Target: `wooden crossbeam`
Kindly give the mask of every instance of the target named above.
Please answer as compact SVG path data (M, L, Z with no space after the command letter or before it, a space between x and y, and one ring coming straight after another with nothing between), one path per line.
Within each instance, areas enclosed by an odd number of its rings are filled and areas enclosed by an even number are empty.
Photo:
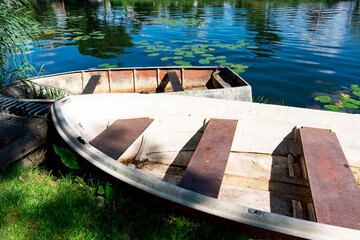
M102 75L92 75L89 80L82 93L83 94L93 94L98 83L99 83L101 76Z
M174 92L180 91L184 91L184 90L181 84L176 72L174 71L170 72L167 72L166 74L156 89L157 94L158 93L166 91L165 90L165 88L169 82L170 81L172 87Z
M219 193L224 173L230 152L232 143L234 137L237 124L237 120L211 119L208 124L204 133L180 182L178 186L206 195L212 197L217 198Z

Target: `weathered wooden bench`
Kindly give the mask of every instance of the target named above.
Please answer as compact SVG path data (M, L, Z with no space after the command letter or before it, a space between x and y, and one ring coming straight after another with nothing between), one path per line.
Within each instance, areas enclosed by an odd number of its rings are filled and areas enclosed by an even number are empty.
M82 94L93 94L98 83L99 83L101 76L102 75L92 75L89 80L87 84L83 90Z
M116 160L123 154L126 150L140 135L153 121L153 119L145 118L135 118L133 119L118 119L92 140L91 139L90 144L109 156Z
M170 81L172 87L174 92L180 91L184 91L176 72L174 71L170 71L172 72L167 72L166 74L156 89L156 93L164 92L165 90L165 88L169 82Z
M230 152L237 124L237 120L211 119L208 124L201 139L179 184L179 186L211 197L217 198L219 193L224 173Z
M334 225L342 227L351 228L360 230L360 189L353 174L335 133L325 129L304 127L299 129L306 169L311 191L317 222Z

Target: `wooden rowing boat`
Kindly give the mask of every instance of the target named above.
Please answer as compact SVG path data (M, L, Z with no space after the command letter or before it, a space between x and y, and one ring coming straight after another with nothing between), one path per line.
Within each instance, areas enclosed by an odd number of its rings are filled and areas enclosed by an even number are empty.
M59 134L78 153L94 165L124 182L158 199L191 212L224 220L257 234L270 238L285 237L312 239L360 239L360 190L357 182L360 178L360 115L355 115L308 109L226 100L152 94L100 94L65 97L56 101L51 110L53 121Z
M164 92L171 94L231 99L231 100L252 101L251 87L247 82L234 72L227 67L148 67L146 68L126 68L104 69L78 71L49 75L33 78L28 80L7 85L0 89L0 94L10 97L24 99L52 99L50 102L59 97L70 95L98 93L116 93L139 92L147 93ZM47 101L45 100L35 100L38 101Z

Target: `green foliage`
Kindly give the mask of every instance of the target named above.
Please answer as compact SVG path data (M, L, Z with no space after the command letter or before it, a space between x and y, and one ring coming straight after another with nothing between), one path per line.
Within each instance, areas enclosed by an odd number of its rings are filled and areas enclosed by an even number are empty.
M44 169L34 167L22 168L15 165L0 171L0 239L236 239L240 240L252 239L238 231L225 226L186 217L151 201L123 188L117 181L109 182L106 177L97 176L90 179L78 177L72 174L56 177ZM107 182L114 193L107 193L109 205L103 197L97 195L100 186L99 182ZM103 193L106 194L106 185Z
M70 150L63 148L61 148L55 145L53 145L54 150L57 155L60 156L61 160L65 166L69 167L71 169L80 169L80 168L77 162L76 157Z
M0 76L0 85L1 85L23 79L36 74L36 71L27 59L27 54L30 50L29 40L35 43L40 34L38 22L34 18L31 11L29 11L30 5L27 0L0 0Z
M56 99L62 97L77 94L65 89L59 88L48 87L48 86L35 83L33 81L29 80L22 80L23 85L25 92L32 96L33 99Z
M314 98L316 101L320 101L322 103L329 103L331 100L332 99L328 96L318 96Z

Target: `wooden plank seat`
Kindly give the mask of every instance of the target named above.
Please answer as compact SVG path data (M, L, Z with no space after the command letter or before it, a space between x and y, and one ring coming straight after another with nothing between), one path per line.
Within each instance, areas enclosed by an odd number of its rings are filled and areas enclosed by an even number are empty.
M101 76L102 75L92 75L89 80L87 84L83 90L82 94L93 94L98 83L99 83Z
M184 91L176 72L174 71L170 71L172 72L167 72L166 74L156 89L156 93L164 92L165 90L165 88L169 82L170 81L172 87L174 92L180 91Z
M237 120L211 119L208 124L202 137L178 186L212 197L217 198L219 193L224 173L230 152L232 143L234 137L237 124Z
M353 174L335 133L325 129L304 127L299 129L306 169L311 191L315 211L317 222L334 225L342 227L351 228L360 230L360 189Z
M123 154L126 150L140 135L153 121L153 119L145 118L135 118L133 119L118 119L92 140L91 139L90 144L109 156L116 160Z

